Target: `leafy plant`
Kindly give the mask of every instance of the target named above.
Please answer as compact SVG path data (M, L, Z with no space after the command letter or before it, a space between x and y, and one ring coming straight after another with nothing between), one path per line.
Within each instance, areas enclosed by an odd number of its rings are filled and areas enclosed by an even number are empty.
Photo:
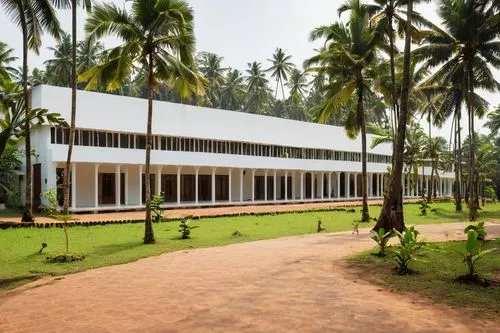
M190 238L191 230L195 228L197 228L200 226L191 226L189 225L190 221L190 217L185 217L181 222L179 226L179 231L181 234L181 239L186 239Z
M427 243L423 242L420 242L417 240L419 233L412 225L412 227L404 229L402 233L396 230L393 230L399 239L400 243L400 246L396 247L391 251L394 257L394 260L397 266L398 273L401 275L405 275L412 272L408 266L410 262L417 260L415 254Z
M359 235L359 222L353 222L352 225L353 225L353 229L352 234L357 233L355 234Z
M326 231L326 228L322 227L322 222L320 218L317 222L317 233L324 232Z
M155 195L152 197L151 204L151 212L153 220L153 222L162 222L165 220L162 214L161 207L161 205L164 201L164 195L165 194L162 193Z
M477 264L479 260L487 254L494 252L499 250L496 248L492 248L485 250L482 249L484 243L478 238L479 234L473 229L467 230L467 241L465 245L465 251L463 260L466 264L468 269L466 275L459 277L457 280L465 282L474 282L483 284L485 282L483 278L482 280L477 273Z
M370 238L374 240L377 244L379 249L379 252L375 255L382 257L386 256L385 249L386 251L387 244L390 239L390 238L394 236L394 232L390 231L386 233L384 228L380 228L378 231L372 230L370 232L371 236Z
M474 230L477 234L477 240L482 241L483 241L486 239L487 233L486 229L484 225L484 222L480 222L477 224L470 224L464 229L464 233L467 234L470 230Z
M427 200L423 199L424 200L419 201L419 209L421 213L422 216L426 216L427 214L427 210L430 209L431 209L431 207L428 203Z

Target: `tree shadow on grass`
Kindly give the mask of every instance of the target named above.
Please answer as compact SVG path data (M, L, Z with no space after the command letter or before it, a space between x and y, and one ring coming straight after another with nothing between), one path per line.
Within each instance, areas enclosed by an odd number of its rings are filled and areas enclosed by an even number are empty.
M123 251L136 249L142 246L148 246L143 243L144 242L138 241L129 241L131 242L120 243L116 243L108 244L97 246L93 248L93 255L110 255L118 253Z

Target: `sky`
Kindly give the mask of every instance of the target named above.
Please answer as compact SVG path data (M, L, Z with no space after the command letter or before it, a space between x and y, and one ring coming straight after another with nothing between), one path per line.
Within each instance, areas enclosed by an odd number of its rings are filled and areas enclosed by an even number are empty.
M271 58L276 48L280 47L292 56L292 62L301 67L304 60L313 55L320 42L313 43L309 41L308 37L311 30L321 25L330 24L340 19L336 10L345 0L187 0L195 14L195 33L197 40L197 50L213 52L224 57L223 66L235 68L244 71L248 63L255 61L263 62L265 68L269 65L267 59ZM21 58L22 46L20 30L10 20L0 8L0 40L6 43L15 50L15 55ZM55 45L55 41L46 34L43 39L43 45L39 55L29 53L29 63L30 69L43 66L43 62L51 58L51 52L46 48ZM436 24L441 23L437 13L436 1L436 0L416 8L422 15ZM71 16L69 10L57 11L62 27L65 31L71 31ZM493 107L500 104L500 95L479 92ZM81 9L78 16L78 36L81 40L84 36L83 26L86 15ZM447 123L438 133L449 139L451 124ZM117 40L107 39L104 44L109 47L117 43ZM124 0L111 0L118 5L128 7ZM485 120L480 120L475 122L478 128L484 124ZM496 71L495 75L500 81L500 71ZM421 124L426 128L424 120Z

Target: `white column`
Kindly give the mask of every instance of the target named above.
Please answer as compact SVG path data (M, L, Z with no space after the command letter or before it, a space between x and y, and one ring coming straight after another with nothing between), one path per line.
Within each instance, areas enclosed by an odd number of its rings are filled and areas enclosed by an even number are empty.
M252 169L252 178L251 182L252 186L252 189L251 194L252 192L251 201L254 202L255 200L255 169Z
M177 205L180 205L181 201L181 166L177 166Z
M287 187L288 183L287 181L288 175L288 173L289 172L285 171L284 180L284 188L285 186L284 197L285 201L289 200L288 199L288 185Z
M264 200L266 201L268 200L267 193L267 186L268 188L267 180L268 170L265 170L264 173Z
M292 200L296 200L296 173L294 170L291 175L292 179Z
M385 175L383 174L381 174L381 195L383 198L384 194L385 180Z
M302 170L300 173L300 199L303 200L304 198L304 173Z
M335 197L340 198L340 177L341 173L339 172L335 173L337 174L337 196Z
M350 173L344 173L345 175L345 192L346 198L350 198Z
M357 175L359 174L355 173L354 176L354 197L357 198L358 196L357 178Z
M375 174L376 176L376 186L377 190L375 196L380 197L380 174Z
M212 203L215 203L215 188L216 190L215 183L216 179L215 174L216 168L212 168L212 172L211 179L212 179L211 184L211 199Z
M311 174L311 200L314 200L316 195L315 190L315 175L312 171Z
M139 165L139 196L139 205L142 205L142 165Z
M199 167L195 167L195 203L198 204L199 202Z
M244 169L240 169L240 202L243 202L243 177Z
M121 175L120 173L121 167L120 165L116 165L115 168L115 206L120 206L121 200L121 183L120 181Z
M321 172L321 182L320 190L321 192L320 197L323 201L324 197L324 172Z
M416 184L416 188L415 195L418 196L419 194L419 186L420 178L421 177L417 176Z
M232 169L229 169L228 172L228 200L230 204L232 201ZM229 147L231 146L230 144Z
M76 196L77 198L76 189L76 163L72 163L71 167L71 192L72 198L71 202L71 206L74 210L76 207Z
M157 166L156 181L156 194L158 195L162 193L161 188L161 182L162 168L164 167L160 166Z
M94 185L95 183L94 192L95 190L94 197L94 207L97 208L98 206L98 194L99 190L98 185L98 174L99 164L95 164L94 167Z
M124 187L125 185L124 194L124 199L125 205L128 205L129 203L128 184L128 180L129 176L128 172L128 168L126 168L124 174Z
M331 199L332 185L332 174L330 171L328 174L328 199Z
M273 179L273 201L276 201L276 193L277 177L277 172L278 171L274 170Z

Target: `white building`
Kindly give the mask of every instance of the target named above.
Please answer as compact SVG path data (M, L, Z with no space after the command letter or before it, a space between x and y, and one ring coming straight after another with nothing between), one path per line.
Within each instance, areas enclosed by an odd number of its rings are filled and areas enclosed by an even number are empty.
M348 200L361 197L361 139L348 140L343 128L244 113L154 101L153 130L154 140L151 158L151 179L152 193L164 193L167 207L230 205ZM78 90L76 132L71 171L71 212L139 209L144 207L144 173L147 100ZM35 154L33 161L33 198L35 206L40 203L40 194L62 183L62 175L67 154L68 129L58 128L45 125L32 129L32 143ZM386 144L368 150L368 194L371 199L381 197L384 190L384 177L391 162L392 154L391 146ZM32 90L32 106L45 108L62 114L65 119L70 119L70 89L43 85ZM407 176L404 180L404 196L415 197L428 186L428 177L420 177L415 187ZM453 174L440 172L439 195L451 195ZM425 174L430 175L430 167L425 167Z

